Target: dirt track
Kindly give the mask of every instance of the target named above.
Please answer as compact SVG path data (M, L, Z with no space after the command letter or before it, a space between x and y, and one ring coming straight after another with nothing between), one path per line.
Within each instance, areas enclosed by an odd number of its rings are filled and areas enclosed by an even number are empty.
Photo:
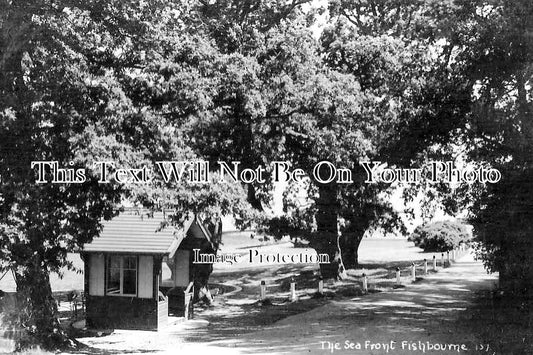
M325 353L346 354L461 354L493 353L490 349L486 352L476 349L481 343L477 337L475 327L484 325L472 318L472 314L466 310L476 296L476 292L493 288L497 278L485 272L481 264L468 255L464 257L451 267L429 276L419 282L394 291L374 294L341 301L335 301L308 312L287 318L264 330L247 335L236 340L236 347L248 353L295 354L321 354ZM445 346L446 350L429 350L429 346L436 348Z

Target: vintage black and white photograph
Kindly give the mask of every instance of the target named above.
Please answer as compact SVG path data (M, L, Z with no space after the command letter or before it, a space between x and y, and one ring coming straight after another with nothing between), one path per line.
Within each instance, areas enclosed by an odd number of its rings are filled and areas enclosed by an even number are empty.
M533 2L529 0L0 0L0 353L48 355L189 354L246 355L337 354L370 355L533 355Z

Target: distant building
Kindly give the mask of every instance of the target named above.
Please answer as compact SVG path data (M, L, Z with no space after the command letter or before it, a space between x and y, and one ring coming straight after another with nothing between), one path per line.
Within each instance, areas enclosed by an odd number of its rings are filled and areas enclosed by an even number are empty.
M214 251L210 233L198 217L192 215L186 222L183 229L176 229L170 225L162 229L163 224L168 224L168 215L162 212L146 213L130 210L122 213L110 221L104 222L100 237L85 245L81 253L85 268L86 319L88 327L101 328L146 329L161 329L168 324L169 309L184 312L179 315L187 315L186 303L192 305L193 284L196 280L209 277L212 265L192 264L192 249L199 249L207 253ZM163 261L171 268L171 277L167 280L163 280ZM167 298L168 293L183 296Z

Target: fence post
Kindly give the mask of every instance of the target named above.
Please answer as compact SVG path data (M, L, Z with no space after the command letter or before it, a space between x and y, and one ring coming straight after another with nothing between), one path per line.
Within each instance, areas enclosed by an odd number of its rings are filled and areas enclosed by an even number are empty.
M323 294L323 278L320 274L319 278L318 287L318 292L319 294Z
M437 264L436 257L437 256L433 255L433 271L437 271Z
M363 280L363 291L364 293L368 293L368 282L367 277L365 273L362 274Z
M260 299L261 301L265 300L266 296L266 285L264 280L261 281L260 292Z
M447 251L447 263L449 267L450 265L450 253L451 252Z
M428 271L428 266L427 259L424 259L424 274L427 275Z
M296 296L295 285L295 281L293 277L291 277L290 287L291 291L291 300L292 302L296 301Z
M412 281L416 281L416 267L415 263L412 263L412 269L411 273Z
M193 298L195 293L194 282L191 289L190 302L189 306L190 312L188 316L188 319L192 319L194 316L194 307Z
M401 268L397 267L396 272L396 283L398 286L401 285L401 274L400 269Z

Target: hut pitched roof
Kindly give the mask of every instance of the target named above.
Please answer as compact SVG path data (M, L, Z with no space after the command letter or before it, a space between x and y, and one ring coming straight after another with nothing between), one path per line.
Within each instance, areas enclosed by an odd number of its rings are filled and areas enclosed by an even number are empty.
M103 229L99 236L90 243L84 245L83 252L106 252L123 253L146 254L160 254L172 256L178 248L192 226L195 224L200 228L194 228L195 231L200 231L206 239L210 241L211 237L209 233L200 220L192 215L187 220L184 224L183 228L177 228L169 224L169 213L159 212L142 212L134 210L127 210L111 220L103 222Z

